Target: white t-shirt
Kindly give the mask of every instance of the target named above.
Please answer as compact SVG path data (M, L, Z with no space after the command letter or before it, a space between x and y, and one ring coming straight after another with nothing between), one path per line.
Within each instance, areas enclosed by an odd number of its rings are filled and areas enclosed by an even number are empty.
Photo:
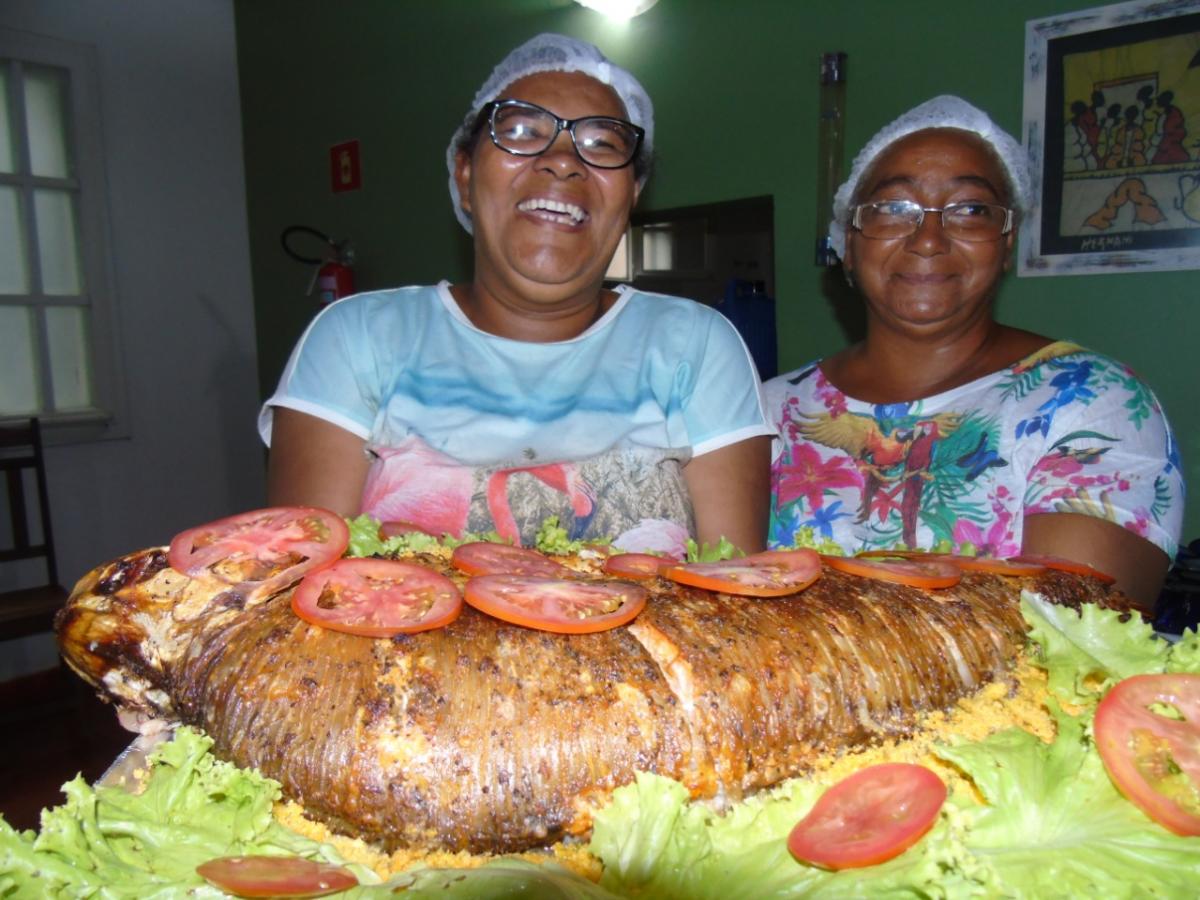
M317 416L365 439L373 458L361 509L383 520L408 520L436 533L494 530L528 545L545 517L556 514L573 538L615 538L622 548L678 550L693 528L691 507L680 469L691 458L755 436L772 435L752 359L734 327L715 310L689 300L622 288L614 305L579 337L557 343L514 341L479 330L466 318L444 283L359 294L333 304L315 318L295 348L278 387L260 412L259 431L269 445L273 406L282 406Z

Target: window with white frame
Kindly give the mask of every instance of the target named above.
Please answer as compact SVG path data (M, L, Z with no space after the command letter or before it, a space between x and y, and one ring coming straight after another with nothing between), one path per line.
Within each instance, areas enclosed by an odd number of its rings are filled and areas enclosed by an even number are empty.
M0 418L38 416L50 430L88 432L97 437L113 425L119 390L111 330L111 299L107 284L108 265L98 96L93 55L90 47L0 28Z

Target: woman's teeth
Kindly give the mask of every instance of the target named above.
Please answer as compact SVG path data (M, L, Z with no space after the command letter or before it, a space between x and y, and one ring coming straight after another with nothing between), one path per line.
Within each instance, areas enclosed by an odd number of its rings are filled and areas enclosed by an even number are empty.
M551 214L550 218L557 220L567 216L573 224L581 224L587 216L583 209L573 204L541 198L536 198L521 202L518 206L519 210L525 212L538 212Z

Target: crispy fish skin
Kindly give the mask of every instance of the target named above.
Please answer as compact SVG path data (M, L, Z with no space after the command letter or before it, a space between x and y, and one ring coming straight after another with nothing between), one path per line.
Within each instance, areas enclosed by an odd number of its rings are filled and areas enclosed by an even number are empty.
M719 806L808 769L819 756L913 730L918 718L1007 675L1026 630L1017 603L1022 586L1068 604L1121 602L1095 582L1058 573L1026 580L969 572L955 589L924 591L829 571L800 594L769 600L732 597L653 581L647 609L628 627L588 635L558 635L506 625L469 608L447 628L388 639L363 638L313 627L290 612L290 592L248 603L222 584L187 578L166 567L161 551L150 549L99 568L80 581L56 625L67 664L121 706L204 728L219 756L269 775L315 819L383 846L511 853L588 831L594 810L641 769L670 776Z

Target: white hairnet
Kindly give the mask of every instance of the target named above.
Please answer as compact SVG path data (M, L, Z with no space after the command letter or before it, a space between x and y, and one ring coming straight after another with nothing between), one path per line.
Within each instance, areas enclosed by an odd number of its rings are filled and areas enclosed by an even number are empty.
M840 258L844 258L847 227L849 223L850 209L863 176L880 154L896 141L915 132L938 128L952 128L974 133L989 145L999 158L1007 179L1012 203L1021 214L1027 212L1032 202L1031 177L1027 153L1019 142L993 122L986 113L957 96L941 95L925 102L903 114L876 133L855 157L849 177L839 188L834 197L829 235L833 249Z
M612 88L623 102L630 121L645 130L641 153L650 155L653 145L654 120L652 102L643 87L631 73L609 61L595 45L555 33L542 33L511 51L495 68L473 99L470 109L451 140L446 153L450 192L456 217L469 234L473 231L470 217L463 209L454 175L458 143L468 135L482 107L499 96L507 86L526 76L546 71L581 72Z

